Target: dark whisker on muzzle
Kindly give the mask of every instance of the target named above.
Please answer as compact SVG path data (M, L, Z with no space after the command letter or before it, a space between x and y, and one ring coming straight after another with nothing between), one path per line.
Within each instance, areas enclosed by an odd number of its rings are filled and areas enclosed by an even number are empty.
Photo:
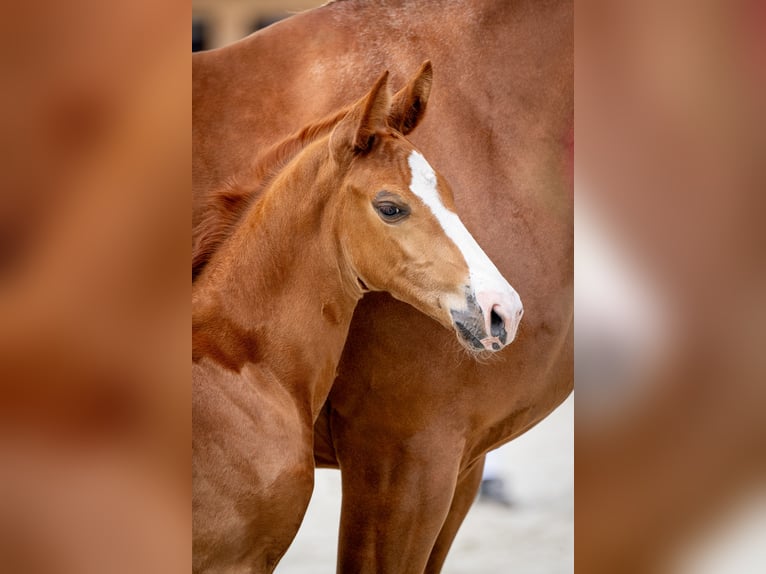
M457 321L456 320L455 324L460 334L465 340L470 342L476 349L483 349L484 347L480 339L475 335L471 329L467 327L464 323Z

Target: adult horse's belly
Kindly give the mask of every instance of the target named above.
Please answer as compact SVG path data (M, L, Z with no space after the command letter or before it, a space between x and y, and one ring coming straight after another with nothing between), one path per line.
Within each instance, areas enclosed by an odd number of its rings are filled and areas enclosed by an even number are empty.
M357 309L333 390L315 425L315 456L318 466L338 467L338 452L353 460L374 457L378 448L391 448L396 442L404 451L408 442L451 441L462 470L485 452L519 435L538 422L570 394L573 380L573 335L571 306L562 305L557 311L548 310L521 330L517 339L506 351L486 362L476 362L460 350L453 334L407 305L394 300L386 294L367 295ZM451 448L444 444L433 444L434 449ZM534 317L535 307L524 315Z

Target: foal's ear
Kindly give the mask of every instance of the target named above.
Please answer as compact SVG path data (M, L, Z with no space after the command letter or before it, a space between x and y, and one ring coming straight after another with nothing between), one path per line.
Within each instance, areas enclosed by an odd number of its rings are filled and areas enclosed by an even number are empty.
M391 99L388 81L389 74L386 70L376 82L366 96L354 104L346 116L335 128L331 136L331 145L334 153L341 154L345 151L352 151L356 153L363 153L370 150L374 142L375 134L387 127L386 119L389 114Z
M413 131L424 115L432 84L433 70L430 60L426 60L417 72L402 89L394 95L388 119L389 126L406 135Z

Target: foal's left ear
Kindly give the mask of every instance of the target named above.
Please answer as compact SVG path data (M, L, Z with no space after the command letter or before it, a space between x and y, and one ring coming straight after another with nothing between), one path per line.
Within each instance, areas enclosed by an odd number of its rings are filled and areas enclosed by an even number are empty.
M432 84L433 70L430 60L426 60L417 72L402 89L394 95L388 119L389 126L406 135L413 131L424 116Z
M331 136L331 146L336 156L341 156L345 152L351 151L356 154L368 152L372 147L376 133L385 129L391 102L388 79L389 73L385 71L365 96L353 105L342 121L335 127Z

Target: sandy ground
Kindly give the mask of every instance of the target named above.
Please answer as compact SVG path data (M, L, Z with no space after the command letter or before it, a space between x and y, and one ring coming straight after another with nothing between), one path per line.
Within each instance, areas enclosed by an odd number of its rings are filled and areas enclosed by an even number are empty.
M481 502L475 503L459 532L443 570L443 574L503 574L510 571L519 574L569 574L573 571L573 396L528 433L498 450L499 473L506 480L514 505L509 509ZM318 574L335 572L337 537L340 508L340 475L337 471L319 469L317 473L314 493L303 524L294 542L277 569L277 574Z

